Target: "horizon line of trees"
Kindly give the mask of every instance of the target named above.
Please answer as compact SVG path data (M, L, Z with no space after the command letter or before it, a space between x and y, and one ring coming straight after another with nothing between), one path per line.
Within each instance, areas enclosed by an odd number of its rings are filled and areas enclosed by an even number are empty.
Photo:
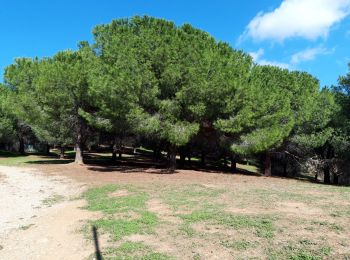
M76 153L75 162L82 164L84 159L83 152L89 142L99 136L108 137L114 159L123 146L123 140L137 137L153 149L156 155L167 150L170 172L176 169L176 154L180 155L181 162L193 152L201 154L203 160L208 153L215 153L230 160L233 171L238 158L250 156L263 159L265 176L271 175L272 160L280 161L285 172L288 167L301 171L301 166L315 171L315 175L322 173L325 183L338 183L338 179L347 177L345 167L349 154L349 107L350 74L340 78L337 87L321 89L318 80L308 73L255 64L250 56L242 51L235 50L226 43L217 41L207 33L187 24L180 26L165 20L145 16L115 20L108 24L96 26L93 31L94 43L81 42L77 51L68 50L59 52L53 56L41 59L19 58L5 69L4 83L0 88L0 143L10 143L18 140L20 152L24 152L25 138L33 135L43 143L61 147L64 154L64 147L74 144Z

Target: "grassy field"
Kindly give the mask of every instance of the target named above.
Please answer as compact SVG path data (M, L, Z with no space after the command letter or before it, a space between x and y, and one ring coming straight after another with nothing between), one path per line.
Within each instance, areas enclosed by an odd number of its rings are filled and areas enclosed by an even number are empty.
M140 170L124 171L113 169L109 171L100 171L92 170L88 167L78 169L68 164L64 167L53 159L33 155L24 157L18 156L0 159L0 164L11 165L30 165L35 167L46 166L40 170L49 170L72 176L83 182L88 175L90 187L82 196L86 203L85 210L99 213L99 218L86 222L82 231L88 240L93 239L91 231L94 227L97 231L103 259L281 259L350 259L350 187L330 186L291 179L271 178L238 174L225 174L188 170L182 170L170 175L155 171ZM60 198L53 198L46 203L50 204Z
M220 187L201 184L190 184L178 186L167 186L151 185L143 186L121 185L108 185L88 190L83 196L88 202L86 209L101 212L103 217L85 225L85 232L95 226L106 239L102 252L104 259L273 259L350 259L349 227L350 219L350 188L316 186L306 183L300 183L282 190L277 187L271 189L247 187Z

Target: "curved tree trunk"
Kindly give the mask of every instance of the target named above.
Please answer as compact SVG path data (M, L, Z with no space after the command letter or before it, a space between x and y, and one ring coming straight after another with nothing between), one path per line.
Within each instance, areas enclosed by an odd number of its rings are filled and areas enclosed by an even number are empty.
M267 152L265 156L264 169L264 176L268 176L267 177L272 175L271 172L271 158L268 152Z

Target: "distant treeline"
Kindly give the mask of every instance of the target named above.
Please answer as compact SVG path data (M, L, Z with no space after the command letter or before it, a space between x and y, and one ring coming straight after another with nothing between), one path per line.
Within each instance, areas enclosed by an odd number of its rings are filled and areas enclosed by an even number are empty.
M230 160L234 171L236 161L248 157L260 160L264 166L265 175L271 175L271 169L280 168L284 175L308 171L322 177L326 183L345 183L347 178L346 163L349 156L349 107L350 74L340 78L337 86L321 89L318 80L308 73L255 64L247 53L235 50L226 43L217 41L207 33L194 28L189 23L179 27L168 21L145 16L115 20L109 24L96 26L93 31L94 43L81 42L77 51L68 50L59 52L55 56L40 59L20 58L5 69L4 83L0 93L0 142L5 146L17 145L20 152L24 152L24 144L33 138L52 146L62 147L62 153L65 147L75 145L77 163L83 163L83 151L91 144L110 144L114 159L123 146L137 143L154 150L155 155L161 156L162 151L168 152L169 168L172 172L176 166L176 154L180 155L182 161L192 153L198 154L203 160L209 155Z

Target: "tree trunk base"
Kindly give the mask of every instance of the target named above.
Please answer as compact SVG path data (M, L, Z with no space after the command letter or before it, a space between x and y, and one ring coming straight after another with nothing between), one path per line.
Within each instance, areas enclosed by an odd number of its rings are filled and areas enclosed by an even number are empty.
M266 152L265 159L265 163L264 176L269 177L272 175L271 170L271 158L269 154L267 153Z
M168 169L170 173L174 173L176 169L176 147L172 145L171 145L169 149L169 165Z
M236 173L237 171L237 165L236 158L233 156L231 156L231 171L232 173Z
M76 154L75 157L75 161L73 161L77 164L82 165L84 164L83 157L83 152L82 145L80 144L76 144L75 150Z

